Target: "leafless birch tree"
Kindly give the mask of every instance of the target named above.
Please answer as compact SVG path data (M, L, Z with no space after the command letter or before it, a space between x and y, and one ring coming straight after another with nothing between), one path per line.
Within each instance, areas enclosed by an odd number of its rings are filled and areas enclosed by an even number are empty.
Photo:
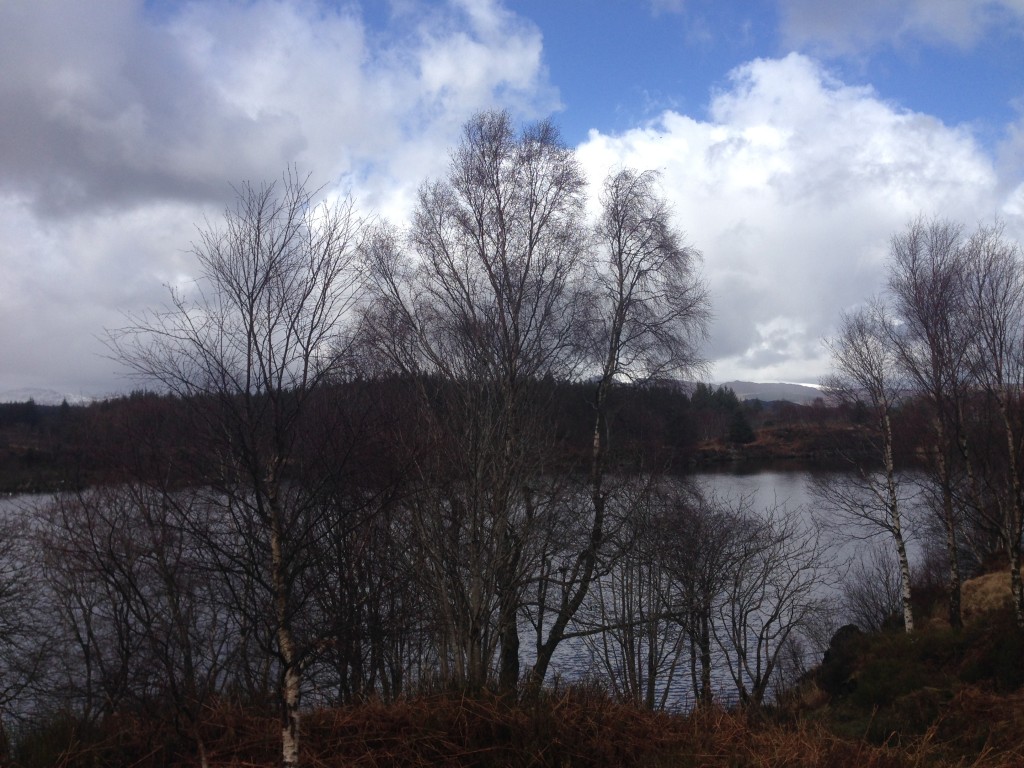
M881 464L881 472L852 456L856 471L852 477L844 473L816 478L815 493L828 507L839 513L845 522L866 525L871 533L873 528L891 535L900 569L903 621L907 633L914 629L909 558L907 553L904 513L906 495L895 466L893 416L906 389L898 364L895 351L889 342L893 332L886 308L877 298L860 310L842 315L837 335L826 343L831 353L835 374L822 382L832 400L844 403L866 405L872 422L875 452L871 459Z
M566 559L564 576L553 593L552 619L547 638L539 644L532 677L536 683L543 681L552 656L589 591L602 554L609 499L614 490L608 487L609 416L607 399L612 388L624 380L640 380L694 373L701 368L700 345L705 340L710 310L707 290L698 273L700 253L686 245L682 234L673 224L670 208L657 187L657 174L623 169L610 175L605 182L593 247L591 302L588 330L589 352L597 373L593 402L594 416L593 441L589 473L589 536L583 547Z
M492 653L500 652L499 686L507 688L518 680L518 622L528 582L537 586L537 648L531 678L539 684L592 584L602 556L610 495L608 484L608 392L618 381L674 375L695 370L708 316L707 293L697 273L698 254L684 244L652 174L621 171L607 179L597 231L590 231L582 222L584 180L571 151L561 146L551 125L545 122L516 134L506 113L485 113L468 122L447 179L423 186L412 229L405 235L383 228L366 250L374 293L364 320L373 353L407 375L444 382L434 393L432 426L446 454L460 457L462 473L417 512L425 533L425 568L451 610L462 605L454 647L469 659L471 683L485 682ZM551 440L550 419L537 382L579 378L595 378L593 444L585 496L569 489L559 502L542 459ZM585 532L555 554L543 545L544 532L554 528L540 518L559 508L573 517ZM539 565L542 584L536 581L536 557L558 558ZM446 540L459 556L440 548Z
M33 533L35 527L30 510L17 506L12 501L0 502L0 741L8 745L8 730L14 721L33 711L33 704L40 699L49 698L49 689L54 680L52 614L42 598L45 593L42 574Z
M404 235L382 228L365 251L371 277L371 300L363 324L371 353L395 370L417 379L435 449L446 461L419 465L430 481L414 507L424 576L447 619L446 653L453 678L476 688L489 682L495 652L499 653L498 687L514 688L519 678L518 614L527 578L526 553L536 522L534 486L542 472L548 415L537 384L545 378L567 378L578 364L578 334L583 306L578 284L587 241L582 219L584 179L572 152L561 144L553 124L542 122L517 133L507 112L480 113L467 123L446 179L423 185L411 229Z
M1000 226L979 228L964 245L963 291L967 321L971 330L967 359L971 379L985 395L995 401L1002 440L993 441L1003 447L1001 469L989 482L995 484L995 523L1008 557L1017 622L1024 627L1024 583L1021 578L1021 541L1024 534L1024 490L1021 479L1024 430L1021 398L1024 393L1024 269L1019 246L1004 238Z
M195 497L183 492L174 504L163 493L135 484L101 487L57 497L38 512L41 518L36 543L43 554L44 583L48 585L55 635L60 637L61 666L68 676L63 706L72 708L85 721L127 707L148 712L156 719L162 719L195 745L201 766L208 765L202 731L202 715L212 695L222 689L239 643L244 642L230 606L197 540L178 516Z
M262 592L275 639L274 651L280 670L279 697L282 715L282 763L288 767L299 763L300 698L303 670L318 647L317 636L298 637L295 630L305 601L298 588L309 562L305 546L320 513L315 487L288 480L296 472L298 428L315 393L346 364L345 324L356 297L358 278L355 254L360 225L351 202L317 204L303 179L290 170L278 184L243 185L220 226L206 224L193 248L199 270L195 292L171 290L168 308L131 319L129 326L109 333L112 352L145 382L156 384L181 397L195 419L196 439L204 442L214 460L207 480L225 527L223 537L208 541L222 568L245 571Z
M962 442L963 395L965 390L967 342L963 294L961 288L963 265L961 227L950 222L917 220L891 240L888 284L894 316L890 341L905 374L930 407L932 427L930 461L936 488L936 516L943 528L949 565L948 602L950 625L956 627L962 626L960 590L962 579L959 549L960 510L957 501L956 461L966 446Z

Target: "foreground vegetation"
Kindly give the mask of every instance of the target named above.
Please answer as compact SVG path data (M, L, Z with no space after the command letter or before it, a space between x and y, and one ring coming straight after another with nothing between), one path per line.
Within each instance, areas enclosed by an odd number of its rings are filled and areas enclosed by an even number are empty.
M825 661L767 709L726 711L714 705L675 715L617 702L599 685L552 686L535 695L421 694L386 703L374 699L342 707L312 710L306 717L302 761L312 766L553 766L648 766L894 768L909 766L1008 768L1024 763L1024 635L1016 627L1011 610L1007 606L980 614L959 632L937 620L911 637L900 631L865 634L848 629L837 636ZM60 716L15 734L8 757L11 765L76 767L195 765L199 760L193 738L186 738L165 721L138 713L123 713L89 727ZM279 762L278 716L271 709L224 700L208 702L202 718L202 740L210 766L273 766Z

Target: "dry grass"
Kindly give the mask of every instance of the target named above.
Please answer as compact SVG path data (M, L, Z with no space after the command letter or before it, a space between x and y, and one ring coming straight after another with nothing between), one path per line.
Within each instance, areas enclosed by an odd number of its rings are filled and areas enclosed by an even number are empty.
M976 688L966 688L947 701L940 716L924 733L905 735L894 732L880 743L861 737L839 735L828 724L828 706L785 724L713 709L686 716L649 712L616 703L598 691L588 688L543 694L540 699L523 703L492 696L437 695L385 703L370 701L358 706L307 713L303 723L302 760L309 768L424 768L435 766L458 768L518 767L585 768L640 766L651 768L881 768L1007 768L1024 765L1024 691L1001 696ZM134 718L119 718L46 765L71 767L132 766L151 768L198 764L194 743ZM274 717L223 705L208 711L202 734L212 768L253 768L280 764L280 724Z
M1004 570L987 574L965 581L962 586L962 611L965 622L975 621L994 612L1012 607L1012 596L1009 570Z
M304 720L303 763L312 768L392 768L522 766L551 768L641 766L652 768L796 768L826 766L837 768L901 768L905 766L935 766L939 768L1006 768L1024 765L1024 693L1004 698L974 690L961 693L938 722L923 735L904 739L893 735L884 745L836 735L822 722L801 720L785 725L712 709L687 716L654 713L615 703L592 691L570 691L522 705L489 696L452 696L419 698L386 705L375 703L310 713ZM148 731L145 722L123 719L107 728L102 739L89 745L81 744L56 763L63 766L135 766L139 768L198 764L192 745L165 732ZM252 768L277 765L279 758L279 732L276 718L224 706L210 712L203 734L212 767Z

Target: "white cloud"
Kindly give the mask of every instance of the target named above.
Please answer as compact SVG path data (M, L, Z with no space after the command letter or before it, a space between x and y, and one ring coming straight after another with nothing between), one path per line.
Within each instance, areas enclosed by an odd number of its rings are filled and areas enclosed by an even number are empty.
M996 27L1024 32L1024 0L861 0L857 2L823 2L819 0L780 0L781 29L784 45L799 48L810 47L831 54L857 54L881 44L894 45L916 40L936 45L951 45L961 49L970 49L989 31Z
M449 144L468 114L499 102L529 114L547 114L557 103L541 63L540 32L489 0L462 0L399 19L390 31L370 36L353 8L311 0L191 3L161 20L150 16L140 0L87 5L73 0L0 5L0 134L0 187L14 187L32 194L42 214L71 214L110 204L132 204L147 198L220 198L226 180L275 177L287 163L296 162L332 179L351 174L361 181L376 175L437 167L438 148Z
M616 164L661 169L665 191L674 202L679 224L705 256L705 269L714 297L716 317L709 345L717 379L814 381L828 370L820 343L843 308L863 300L881 287L889 237L919 213L940 215L970 223L990 218L1007 203L991 161L979 148L968 131L884 102L869 88L844 86L810 59L793 53L782 60L756 60L733 71L728 88L713 97L707 123L669 111L649 125L614 136L593 132L580 151L589 173L597 179Z
M104 330L124 324L123 311L160 306L168 299L164 285L187 281L194 267L188 248L195 234L191 223L202 219L202 207L178 202L154 203L97 216L83 216L59 222L35 222L29 201L0 196L0 230L7 234L0 246L0 262L7 266L0 295L0 353L5 361L0 379L0 391L27 386L54 388L70 394L106 394L128 385L117 377L118 365L103 356L106 351L98 338Z
M1018 115L1017 120L1006 127L1005 134L996 151L997 161L1005 183L1011 186L1016 186L1016 191L1008 196L1017 201L1015 211L1017 216L1024 213L1019 206L1024 202L1024 183L1020 183L1024 176L1024 100L1020 100L1016 105Z
M396 5L386 30L366 27L355 4L310 0L245 0L151 6L142 0L84 3L74 0L0 2L0 225L5 233L0 249L4 278L0 291L0 359L4 359L0 388L78 386L99 393L121 385L95 336L120 322L121 312L155 305L165 296L160 283L178 281L192 269L186 250L204 213L215 221L232 194L229 184L278 178L289 162L313 174L312 181L354 191L364 208L399 217L407 212L419 181L442 170L462 124L473 112L500 104L527 118L546 115L558 105L542 62L540 32L492 0L455 0L442 4Z

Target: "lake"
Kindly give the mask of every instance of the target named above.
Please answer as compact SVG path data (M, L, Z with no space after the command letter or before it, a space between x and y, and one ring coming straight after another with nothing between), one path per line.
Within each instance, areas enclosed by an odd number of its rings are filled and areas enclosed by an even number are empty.
M806 523L828 520L828 516L821 511L812 491L814 477L841 476L837 471L808 468L792 469L761 469L747 471L737 470L705 471L687 476L707 493L733 506L743 500L752 511L762 512L776 507L794 512ZM552 672L566 680L608 677L607 665L598 655L608 651L608 645L578 639L563 644L552 664ZM674 661L667 655L662 664L666 681L659 684L659 691L666 692L668 706L683 709L693 701L693 694L689 682L688 653L679 646ZM833 575L825 581L836 581L851 558L856 557L864 542L856 535L846 532L841 526L829 531L830 541L829 565ZM719 649L715 654L713 682L721 700L728 703L735 697L735 689L729 676L722 653ZM6 516L51 497L46 493L36 496L18 496L0 497L0 514ZM801 650L800 665L811 666L820 660L822 640L827 641L829 635L826 631L815 638L808 638ZM837 590L827 584L820 587L817 597L824 601L835 601ZM530 666L528 633L523 632L523 670ZM846 621L839 612L825 620L827 625L837 627Z

